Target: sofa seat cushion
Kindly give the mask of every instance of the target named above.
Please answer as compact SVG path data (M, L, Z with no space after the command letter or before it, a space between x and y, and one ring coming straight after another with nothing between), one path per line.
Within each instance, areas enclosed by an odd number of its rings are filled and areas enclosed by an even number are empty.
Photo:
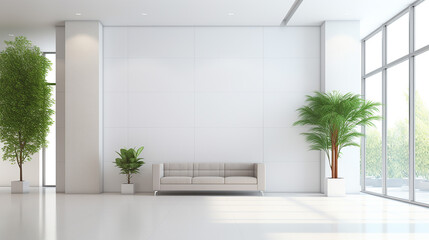
M193 177L177 176L171 176L167 177L162 177L160 180L161 184L191 184L192 178Z
M254 177L236 176L232 176L230 177L226 177L225 180L225 184L257 184L257 179Z
M204 176L200 177L196 177L192 178L192 184L224 184L224 179L223 177L207 176Z

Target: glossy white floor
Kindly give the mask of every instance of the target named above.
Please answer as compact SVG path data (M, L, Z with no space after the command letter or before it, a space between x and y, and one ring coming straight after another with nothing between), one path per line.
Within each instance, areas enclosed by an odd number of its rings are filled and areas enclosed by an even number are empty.
M363 194L359 195L350 195L344 198L327 198L317 194L268 194L264 197L248 195L164 195L156 196L139 194L132 196L123 196L118 194L76 195L55 194L54 189L39 190L34 189L28 194L11 196L9 188L0 188L0 240L26 239L31 240L43 239L74 240L102 240L143 239L158 240L162 239L187 240L216 240L267 239L272 240L289 239L293 240L308 239L314 240L325 239L333 240L366 239L414 239L429 239L429 209L404 203Z

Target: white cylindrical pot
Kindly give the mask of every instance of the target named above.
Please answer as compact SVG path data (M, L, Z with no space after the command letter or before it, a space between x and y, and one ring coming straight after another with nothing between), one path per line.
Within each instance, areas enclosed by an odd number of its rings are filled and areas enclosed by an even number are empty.
M11 184L11 193L15 194L16 193L28 193L29 191L29 182L25 181L12 181Z
M121 187L121 193L124 194L133 194L135 193L135 189L134 184L122 184Z
M346 195L345 192L345 179L341 178L326 178L325 187L325 193L327 197L342 197Z

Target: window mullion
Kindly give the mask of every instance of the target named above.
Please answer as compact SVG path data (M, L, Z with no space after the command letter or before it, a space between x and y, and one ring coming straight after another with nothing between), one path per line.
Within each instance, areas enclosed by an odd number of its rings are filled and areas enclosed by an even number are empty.
M387 70L385 67L387 63L387 25L384 25L382 29L382 64L383 68L382 75L382 118L383 118L382 123L382 191L383 195L387 195L387 117L386 119L387 113L387 95L386 97L387 89Z
M409 201L415 201L415 186L414 188L415 180L415 61L415 57L411 56L409 60ZM414 53L415 47L415 6L410 7L409 36L409 49L410 53Z

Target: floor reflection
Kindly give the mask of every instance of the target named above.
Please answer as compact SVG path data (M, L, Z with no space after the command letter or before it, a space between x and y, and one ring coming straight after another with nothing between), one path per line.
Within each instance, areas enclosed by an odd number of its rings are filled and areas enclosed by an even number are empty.
M171 195L165 194L155 197L150 194L138 194L133 196L116 194L56 194L54 188L34 189L28 194L10 194L9 188L0 188L0 239L11 240L98 240L142 239L159 240L163 239L188 240L198 239L211 240L239 240L243 239L250 240L310 239L314 240L327 239L429 239L429 209L364 194L350 195L344 198L327 198L319 194L268 194L264 197L253 195L217 195L213 194L203 195L192 194L188 195L175 194Z

